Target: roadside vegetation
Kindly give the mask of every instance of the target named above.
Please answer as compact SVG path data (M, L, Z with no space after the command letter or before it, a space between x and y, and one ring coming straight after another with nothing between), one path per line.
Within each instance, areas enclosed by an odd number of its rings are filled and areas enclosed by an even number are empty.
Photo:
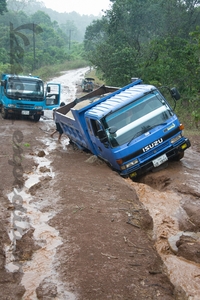
M81 60L67 61L63 62L62 64L58 64L45 66L39 69L35 70L34 71L32 74L33 75L41 77L44 81L50 80L52 78L60 75L62 73L60 72L71 70L80 68L88 66L88 62L82 59L83 60L79 59Z

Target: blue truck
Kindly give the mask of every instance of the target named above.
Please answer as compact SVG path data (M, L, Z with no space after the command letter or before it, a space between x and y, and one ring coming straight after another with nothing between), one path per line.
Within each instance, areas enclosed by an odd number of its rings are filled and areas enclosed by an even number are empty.
M59 107L60 101L61 85L57 83L50 82L45 85L43 81L39 77L30 75L28 76L9 74L2 74L0 90L0 105L2 117L5 119L10 115L20 116L30 116L37 122L44 113L44 110L50 110L56 107Z
M157 169L166 165L169 160L180 160L184 155L184 151L191 146L189 139L183 136L183 128L169 103L160 91L154 85L143 84L142 80L134 78L131 83L122 88L103 86L86 95L67 104L56 111L58 121L71 143L75 144L80 149L89 151L109 164L113 170L117 171L122 177L129 177L133 179L146 172ZM168 89L175 102L181 97L176 88Z

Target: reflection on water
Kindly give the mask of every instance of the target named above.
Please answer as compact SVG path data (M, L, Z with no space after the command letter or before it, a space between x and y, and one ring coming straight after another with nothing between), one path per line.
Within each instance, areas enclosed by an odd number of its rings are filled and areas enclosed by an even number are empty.
M22 299L27 300L37 300L36 291L37 288L44 279L48 279L48 283L56 285L58 297L53 299L65 299L74 300L75 296L69 292L63 287L63 283L59 281L58 275L53 266L55 259L57 247L62 244L62 240L57 230L48 224L48 222L56 213L50 208L47 213L42 211L43 207L47 206L55 200L55 195L47 196L47 199L38 199L29 194L29 189L37 183L40 182L41 177L47 176L53 179L54 175L49 164L52 163L45 157L40 157L34 156L37 167L36 167L31 174L28 174L24 186L21 190L15 190L7 196L12 203L13 195L17 195L20 200L21 198L21 206L17 207L11 214L11 229L9 233L11 244L6 247L6 268L10 273L19 270L23 271L23 275L21 283L25 288L26 291ZM39 249L35 251L30 260L27 260L18 264L15 262L14 249L16 245L16 237L20 240L23 236L30 228L34 228L33 236L35 244L39 246ZM44 174L39 169L44 166L48 167L48 171ZM47 153L53 148L47 146L47 150L44 151ZM17 220L15 216L21 216L17 218ZM13 231L13 227L15 227L15 231ZM42 197L45 197L44 193Z

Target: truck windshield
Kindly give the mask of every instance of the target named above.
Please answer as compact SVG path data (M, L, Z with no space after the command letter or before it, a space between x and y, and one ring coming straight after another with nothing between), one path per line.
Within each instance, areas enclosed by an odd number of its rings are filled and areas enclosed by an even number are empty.
M16 99L18 100L25 99L36 100L40 101L45 98L44 97L44 89L43 82L39 80L35 80L34 78L26 79L13 79L13 78L8 80L6 92L7 96L12 99Z
M106 116L103 122L107 135L112 147L116 147L130 142L139 136L150 131L152 129L159 126L166 124L168 119L174 114L166 101L158 91L153 92L141 98L122 108L117 111Z

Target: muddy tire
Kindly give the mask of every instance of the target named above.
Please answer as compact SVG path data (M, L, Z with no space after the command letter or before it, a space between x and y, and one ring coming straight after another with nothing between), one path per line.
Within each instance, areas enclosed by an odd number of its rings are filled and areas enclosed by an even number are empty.
M181 152L179 153L175 156L173 160L177 161L181 160L184 156L184 152Z
M8 113L6 109L2 106L1 110L1 114L3 119L7 119L8 115Z
M40 119L40 115L34 115L33 118L35 122L38 122Z

